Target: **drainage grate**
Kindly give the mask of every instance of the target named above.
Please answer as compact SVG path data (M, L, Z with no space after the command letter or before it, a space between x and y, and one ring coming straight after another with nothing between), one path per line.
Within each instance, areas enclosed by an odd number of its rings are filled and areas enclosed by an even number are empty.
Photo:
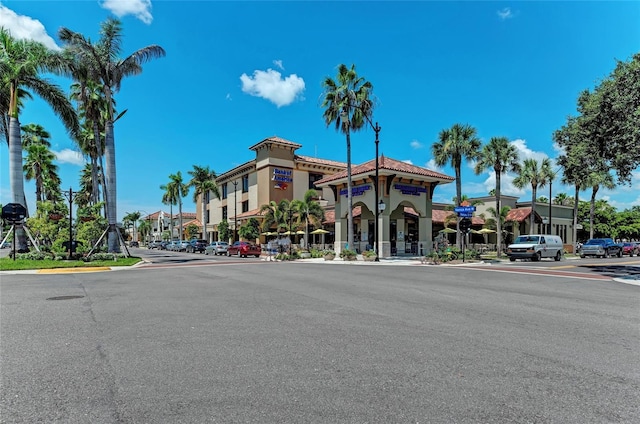
M47 298L46 300L66 300L82 298L85 296L79 295L67 295L65 296L59 296Z

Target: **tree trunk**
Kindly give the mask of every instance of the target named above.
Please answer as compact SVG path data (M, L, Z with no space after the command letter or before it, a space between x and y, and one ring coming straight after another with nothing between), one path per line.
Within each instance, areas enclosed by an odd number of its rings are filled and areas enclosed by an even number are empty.
M530 229L529 234L536 234L536 232L534 232L535 218L535 208L536 202L537 188L537 184L536 186L532 186L532 199L531 206L530 225Z
M579 185L575 185L575 191L573 211L573 238L574 254L576 253L577 249L576 248L578 240L577 239L578 210L579 192Z
M594 238L594 229L595 207L596 195L599 189L599 185L597 185L592 188L592 193L590 203L590 238Z
M209 242L208 235L206 229L206 221L205 216L206 210L205 197L204 193L201 193L201 209L202 229L202 239L207 240L205 241Z
M355 250L354 241L353 214L352 184L351 167L351 154L350 131L349 127L347 127L346 137L347 149L347 192L348 214L348 231L347 238L348 248L351 250Z
M501 256L502 231L501 212L501 172L496 172L496 225L497 233L496 231L497 253L497 257L500 258Z
M117 212L116 202L117 196L116 173L115 153L114 130L113 120L109 119L106 124L105 139L105 158L106 176L105 185L107 204L107 220L109 225L108 242L108 252L120 252L119 239L117 233Z
M12 202L20 204L26 208L26 199L24 193L24 178L22 158L22 144L20 136L20 125L19 120L15 117L11 117L9 125L9 174L10 186L13 198ZM16 244L16 251L26 251L28 247L27 244L26 234L23 228L15 228Z

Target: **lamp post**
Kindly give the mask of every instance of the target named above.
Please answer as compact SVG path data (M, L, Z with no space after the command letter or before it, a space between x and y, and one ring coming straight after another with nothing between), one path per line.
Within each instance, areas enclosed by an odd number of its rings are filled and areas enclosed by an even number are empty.
M374 235L374 250L376 254L375 261L379 262L379 227L378 223L379 219L379 213L384 211L385 205L381 200L379 201L379 132L382 130L377 121L374 125L367 113L362 113L368 123L375 132L375 173L374 202L375 212ZM346 111L341 112L341 120L344 122L349 123Z
M147 244L147 246L148 248L151 242L151 233L152 229L151 222L151 217L149 213L143 210L141 210L137 212L143 212L147 215L148 227Z
M69 248L68 259L71 261L74 249L73 234L72 222L73 222L72 212L72 208L73 202L75 198L78 194L78 192L73 192L71 187L68 192L66 191L62 192L69 202Z
M237 188L238 182L235 180L232 182L234 186L234 244L237 240Z
M559 167L556 171L551 173L549 177L549 215L548 219L549 223L548 232L549 236L552 232L552 184L560 168Z

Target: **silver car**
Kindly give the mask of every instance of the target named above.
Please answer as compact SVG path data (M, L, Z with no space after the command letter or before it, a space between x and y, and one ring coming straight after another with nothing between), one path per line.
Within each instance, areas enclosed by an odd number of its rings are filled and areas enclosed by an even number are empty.
M205 250L205 254L208 255L212 254L215 255L226 255L228 250L228 244L227 242L223 242L217 241L218 242L213 242L206 247Z

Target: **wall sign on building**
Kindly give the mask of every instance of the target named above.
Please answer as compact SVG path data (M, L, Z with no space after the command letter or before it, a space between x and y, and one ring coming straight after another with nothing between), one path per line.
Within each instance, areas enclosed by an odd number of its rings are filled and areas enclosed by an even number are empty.
M293 174L292 170L288 170L284 169L274 168L273 170L272 181L282 182L289 183L293 182L292 178Z
M427 193L426 187L400 184L395 184L394 189L401 191L402 194L409 195L420 196L421 193Z
M371 185L363 185L359 186L356 186L352 187L352 196L358 196L363 195L365 194L367 190L371 189ZM348 191L347 189L343 189L341 190L340 191L340 195L343 196L347 196Z

